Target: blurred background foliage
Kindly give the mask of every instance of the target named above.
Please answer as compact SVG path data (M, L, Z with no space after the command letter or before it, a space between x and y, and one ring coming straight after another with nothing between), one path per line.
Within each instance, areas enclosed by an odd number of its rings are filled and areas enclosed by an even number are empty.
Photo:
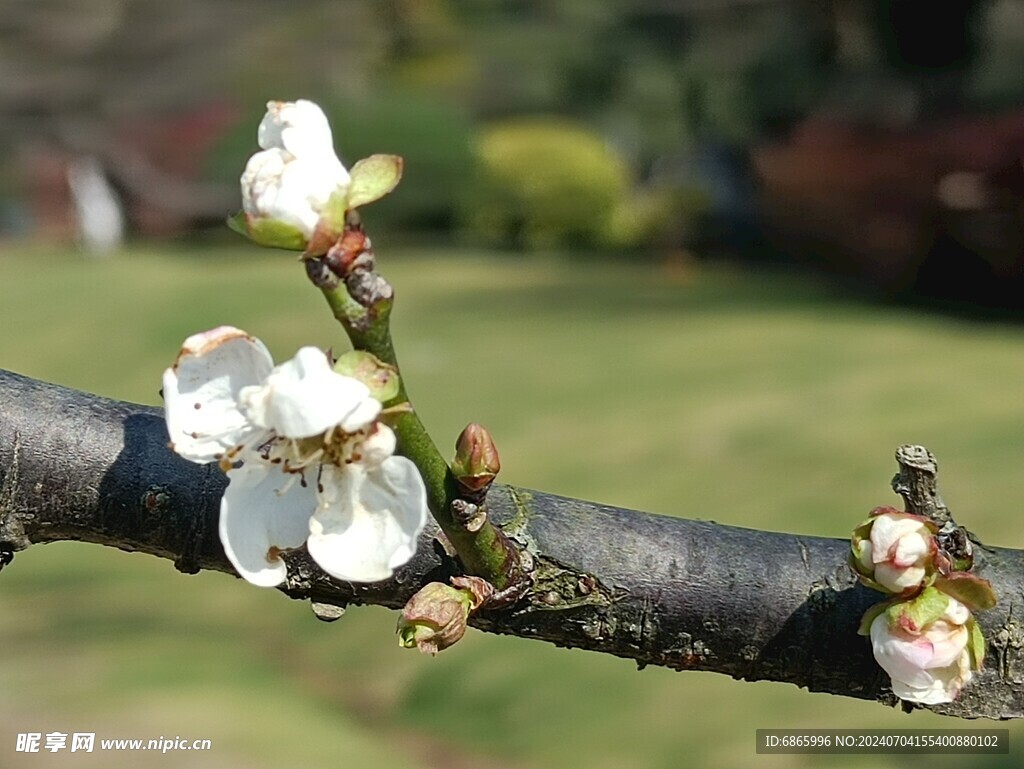
M334 0L186 1L172 9L156 0L10 0L0 32L0 137L10 149L0 161L0 232L71 241L80 227L66 172L78 159L94 158L125 207L128 237L188 236L213 229L236 204L234 188L240 162L254 147L253 127L268 96L314 98L328 109L346 162L376 151L404 154L409 172L402 193L372 210L371 221L399 240L494 244L532 252L554 246L672 259L732 255L757 263L779 258L809 265L885 295L913 295L1016 311L1024 281L1022 222L1024 133L1024 8L1020 0L952 0L937 9L919 0L693 0L673 4L655 0L516 0Z
M922 441L939 455L945 499L984 541L1021 548L1024 339L1018 326L962 317L1022 307L1024 171L1024 3L1020 0L742 0L379 0L5 0L0 18L0 239L0 366L70 386L155 405L160 373L187 334L227 322L257 333L281 359L303 344L345 345L290 255L258 252L222 226L239 205L237 182L268 98L313 98L328 109L343 160L392 151L406 158L406 177L394 194L364 212L385 273L397 288L397 345L416 406L442 447L471 419L488 424L502 449L505 481L656 512L822 536L841 536L874 505L888 503L895 445ZM117 756L139 767L389 766L524 769L637 766L897 767L900 757L754 756L754 728L957 727L964 723L775 685L655 669L638 673L625 661L475 633L434 661L398 649L392 612L355 608L335 626L319 624L306 607L213 573L184 578L167 562L74 543L31 548L0 576L0 764L14 766L110 766L111 755L15 755L14 734L23 731L95 731L102 736L211 738L213 753ZM105 260L90 260L68 171L89 158L123 206L127 240ZM1013 753L971 765L996 769L1020 765L1022 728L1013 724ZM927 314L877 297L927 297L948 314ZM789 269L794 264L829 272L828 280ZM964 762L930 756L939 769Z

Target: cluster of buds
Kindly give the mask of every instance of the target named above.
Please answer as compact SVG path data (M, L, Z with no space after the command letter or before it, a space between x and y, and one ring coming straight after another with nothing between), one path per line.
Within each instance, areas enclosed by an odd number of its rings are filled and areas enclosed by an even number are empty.
M460 640L466 632L469 618L496 595L494 587L484 579L472 576L451 577L450 584L430 582L408 600L398 624L399 644L405 648L416 648L424 654L435 655ZM478 531L486 521L485 501L487 493L500 470L500 461L494 441L487 428L472 422L459 435L451 468L460 496L452 502L452 516L469 532Z
M952 702L984 662L985 640L972 612L994 607L996 599L989 583L969 572L954 570L951 560L938 545L938 528L930 519L881 506L872 511L871 516L855 528L851 540L850 564L863 585L890 595L889 599L870 608L863 618L859 633L870 637L875 659L891 678L893 692L903 700L923 704Z

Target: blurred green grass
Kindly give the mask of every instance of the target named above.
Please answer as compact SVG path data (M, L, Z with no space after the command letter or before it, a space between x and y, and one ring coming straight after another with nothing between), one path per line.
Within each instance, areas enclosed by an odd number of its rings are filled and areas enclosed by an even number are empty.
M395 333L407 383L428 428L447 447L469 419L489 425L502 451L504 481L628 507L746 526L841 537L873 506L896 501L888 487L897 444L923 442L939 456L944 497L961 519L987 542L1024 547L1017 506L1024 490L1019 460L1024 443L1024 329L955 319L846 298L807 278L714 266L680 276L655 262L585 261L554 256L525 259L479 252L381 251L382 268L396 288ZM0 578L0 765L30 765L13 750L16 731L95 731L101 736L211 738L211 767L329 766L594 768L703 766L896 767L898 756L754 756L754 728L956 727L965 723L920 712L909 716L867 703L800 691L787 685L738 683L718 675L648 669L639 674L629 662L476 632L435 660L399 650L393 636L394 614L374 608L353 609L336 625L318 623L308 608L222 575L181 576L166 562L73 542L30 548ZM94 262L29 247L0 250L0 367L117 398L158 404L159 377L186 335L224 322L262 337L280 360L305 343L346 349L343 335L291 256L241 246L234 249L141 248L110 261ZM196 753L118 756L141 767L207 766ZM33 755L30 766L109 766L110 755ZM1017 753L988 767L1016 766Z

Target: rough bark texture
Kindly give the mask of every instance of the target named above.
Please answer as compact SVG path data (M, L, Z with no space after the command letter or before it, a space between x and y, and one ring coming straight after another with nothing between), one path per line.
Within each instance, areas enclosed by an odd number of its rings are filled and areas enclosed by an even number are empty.
M488 495L490 516L527 549L532 581L527 596L511 607L480 613L472 623L489 632L512 634L634 659L639 664L717 671L740 679L786 681L812 690L895 704L886 676L874 662L867 641L855 633L861 614L882 596L856 584L846 564L849 540L794 536L647 514L498 485ZM116 402L0 371L0 567L7 552L55 540L80 540L170 558L183 573L209 569L233 573L217 537L218 504L226 480L216 467L191 465L169 451L162 414L158 409ZM962 717L1013 718L1024 716L1024 635L1018 621L1024 589L1024 552L974 545L975 571L992 582L1000 603L979 618L989 643L986 665L957 702L932 709ZM289 582L283 589L290 597L310 600L324 620L348 603L373 603L398 609L421 585L459 571L431 530L426 532L416 557L391 580L367 586L333 582L302 552L289 557ZM929 503L947 513L934 487L934 457L922 457L932 479L908 476L905 447L896 484L911 508Z

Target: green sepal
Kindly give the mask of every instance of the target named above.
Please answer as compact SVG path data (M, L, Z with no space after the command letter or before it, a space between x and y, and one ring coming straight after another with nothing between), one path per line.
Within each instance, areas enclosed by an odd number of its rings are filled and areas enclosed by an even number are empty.
M971 617L966 624L969 635L967 647L969 652L971 665L971 670L980 670L984 662L986 647L986 642L982 630L975 619Z
M318 233L314 233L314 240L321 236L324 241L332 244L345 229L346 212L349 207L348 202L348 187L340 187L331 194L321 213L317 226Z
M235 217L230 217L227 221L229 228L247 237L259 246L295 251L302 251L306 249L307 240L302 231L295 227L275 219L252 217L240 211Z
M227 226L233 231L248 238L249 236L246 224L246 215L244 211L240 211L233 216L228 217L226 221Z
M337 373L354 378L365 384L370 390L370 395L382 403L390 401L398 395L399 389L399 375L398 370L395 366L382 362L370 352L358 350L352 350L340 356L334 365L334 369Z
M870 533L874 518L868 518L860 523L853 529L851 537L851 545L849 559L849 563L852 569L860 576L864 578L868 578L868 567L863 561L864 545L870 542ZM873 567L870 572L873 573Z
M910 632L920 632L922 628L940 618L947 610L949 606L949 596L939 591L933 586L928 586L917 597L908 601L900 601L887 608L888 621L891 628L901 628Z
M375 201L389 194L398 184L402 176L403 160L399 155L375 154L356 162L350 171L351 180L347 192L347 209L356 208Z
M860 622L858 629L858 635L867 636L870 634L870 628L875 619L882 614L886 612L893 602L891 601L886 601L871 606L864 614Z
M982 611L990 609L996 605L997 599L990 582L973 574L964 572L953 572L945 576L937 577L934 587L962 603L973 611Z

